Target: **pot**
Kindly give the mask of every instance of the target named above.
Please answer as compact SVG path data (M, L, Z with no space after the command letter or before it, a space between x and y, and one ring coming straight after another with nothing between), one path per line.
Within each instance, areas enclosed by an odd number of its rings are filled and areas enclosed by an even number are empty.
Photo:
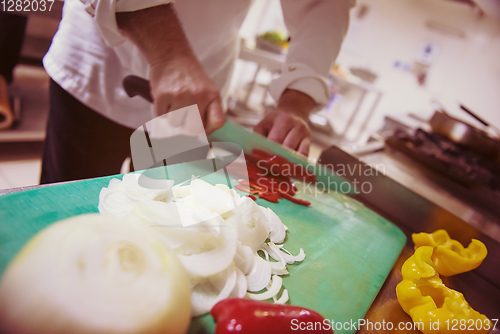
M442 135L461 146L465 148L490 158L495 158L500 156L500 141L489 136L486 132L460 120L452 117L443 111L436 111L430 120L429 123L433 131Z

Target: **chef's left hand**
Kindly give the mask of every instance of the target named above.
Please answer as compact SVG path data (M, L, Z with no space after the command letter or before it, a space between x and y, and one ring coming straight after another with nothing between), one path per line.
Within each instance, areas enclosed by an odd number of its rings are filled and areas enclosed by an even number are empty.
M315 105L315 101L306 94L296 90L286 89L281 96L277 106L273 111L266 115L262 121L254 127L254 132L261 134L269 139L299 152L307 156L309 152L311 134L308 124L309 115Z

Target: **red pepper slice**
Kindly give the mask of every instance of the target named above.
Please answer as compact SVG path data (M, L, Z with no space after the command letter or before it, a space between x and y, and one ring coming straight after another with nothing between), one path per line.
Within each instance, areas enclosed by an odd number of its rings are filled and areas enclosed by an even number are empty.
M278 193L259 191L258 194L259 198L262 198L270 202L277 203L280 197Z
M238 298L230 298L222 301L216 304L211 310L211 314L217 323L216 325L215 334L239 333L240 334L274 334L278 333L282 334L297 333L298 326L302 325L302 329L309 323L316 324L317 328L313 331L306 331L312 333L333 333L331 327L331 323L326 321L320 314L312 310L298 306L275 304L267 302Z
M249 187L245 185L239 184L240 185L235 185L234 188L241 191L249 193L253 192L252 191Z
M297 204L299 204L305 206L310 206L311 204L311 202L297 198L294 197L289 195L288 193L281 191L280 190L281 195L286 199Z
M260 157L261 165L270 171L272 166L274 171L278 170L279 174L286 175L290 175L295 178L302 179L307 182L315 183L317 182L315 174L311 172L308 168L302 165L293 163L289 161L285 158L278 155L268 153L259 149L252 149L251 162L257 163Z
M305 166L289 162L288 160L275 154L268 153L259 149L254 149L251 154L245 153L247 159L246 163L233 163L233 166L229 172L242 178L248 175L248 181L245 179L239 179L240 186L234 188L258 196L271 202L277 203L279 199L286 198L294 203L306 206L312 205L309 201L298 199L293 197L297 191L297 188L291 179L289 174L295 174L292 176L301 178L306 182L316 183L316 175L310 173ZM260 161L262 168L257 165ZM275 168L271 173L271 167ZM247 175L245 172L246 167Z
M249 182L249 186L257 190L262 191L266 191L265 187L263 187L257 184L255 181L251 180Z
M254 201L256 201L256 197L252 195L248 195L246 196L250 198Z

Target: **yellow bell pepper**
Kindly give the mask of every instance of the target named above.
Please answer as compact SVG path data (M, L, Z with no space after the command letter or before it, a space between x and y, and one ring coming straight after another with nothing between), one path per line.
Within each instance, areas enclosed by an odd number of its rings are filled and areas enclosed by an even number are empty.
M417 328L425 334L430 333L449 333L466 332L487 333L492 327L491 321L485 316L471 308L461 293L445 286L434 268L432 257L434 248L430 246L420 246L415 252L403 265L402 272L403 280L397 285L396 290L398 301L405 312L410 315Z
M413 234L412 237L416 249L422 246L431 246L434 248L432 256L432 260L434 267L440 275L446 276L450 276L472 270L478 267L486 257L487 253L486 246L479 240L473 239L466 249L461 243L451 238L445 230L438 230L431 234L423 233Z

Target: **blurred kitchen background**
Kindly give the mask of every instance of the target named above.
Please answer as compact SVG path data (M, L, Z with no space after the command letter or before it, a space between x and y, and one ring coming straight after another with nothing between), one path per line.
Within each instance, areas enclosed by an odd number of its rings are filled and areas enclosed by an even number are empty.
M323 149L333 145L370 164L383 165L384 173L423 196L439 204L474 225L481 225L484 220L496 220L500 199L500 152L498 145L488 152L454 143L452 138L439 133L432 121L436 111L441 110L440 116L452 117L466 122L475 128L454 127L452 135L463 135L468 131L493 140L499 136L500 118L500 0L359 0L351 12L350 26L337 61L329 76L332 94L329 106L310 117L314 143L309 159L315 162ZM51 12L29 14L20 62L15 71L15 79L9 90L16 120L12 128L0 130L0 189L37 185L39 180L44 131L48 108L48 78L40 63L57 28L63 3L57 0ZM287 35L279 0L255 0L241 31L241 51L234 72L229 103L228 117L248 127L257 123L274 104L266 89L273 76L277 75L286 54ZM471 111L480 121L465 111Z

